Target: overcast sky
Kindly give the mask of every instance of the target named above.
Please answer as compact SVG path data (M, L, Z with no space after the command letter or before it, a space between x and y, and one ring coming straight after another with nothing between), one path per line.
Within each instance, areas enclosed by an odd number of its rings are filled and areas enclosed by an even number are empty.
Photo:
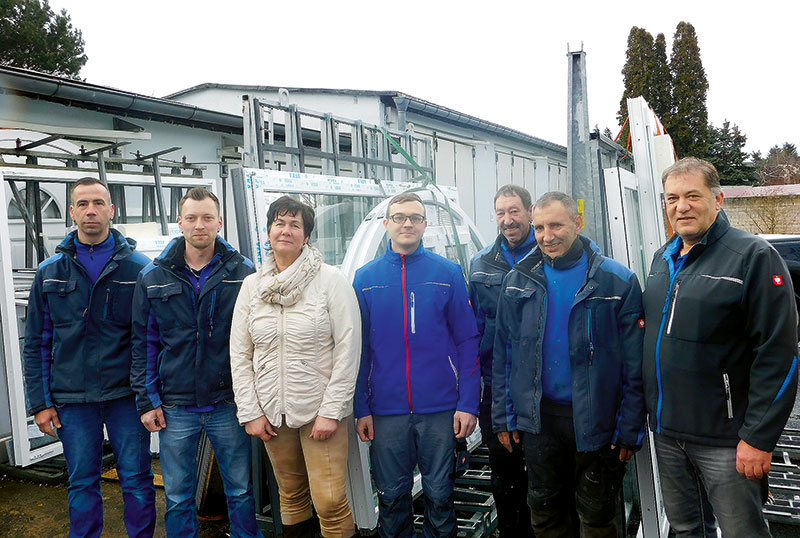
M127 2L80 0L50 0L54 10L67 9L75 26L83 32L88 60L81 74L88 82L159 97L203 82L284 86L396 90L558 143L566 144L567 86L567 49L580 50L582 42L587 55L590 124L617 132L616 115L622 90L622 71L628 33L633 25L667 36L668 54L677 22L683 20L694 24L710 88L707 102L710 121L719 126L727 118L748 136L747 151L762 150L788 141L800 146L798 127L800 2L765 0L757 2L684 0L657 3L561 2L555 7L549 2L407 0L403 2L357 1L227 1L142 0Z

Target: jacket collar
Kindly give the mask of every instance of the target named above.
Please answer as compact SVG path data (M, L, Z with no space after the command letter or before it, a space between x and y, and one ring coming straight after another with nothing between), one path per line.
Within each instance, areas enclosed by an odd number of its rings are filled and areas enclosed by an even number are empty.
M423 257L426 251L422 240L417 249L413 252L404 256L406 264L411 263ZM385 255L388 260L394 263L401 264L401 255L391 249L391 240L388 241Z
M186 264L184 255L185 253L185 240L183 236L179 236L172 239L159 256L155 258L154 263L157 265L168 268L178 267L182 268ZM220 259L220 263L226 263L238 254L236 250L220 236L217 236L215 240L215 255L219 255Z
M544 256L541 250L537 245L531 253L521 261L515 265L514 269L525 275L530 277L539 270L543 271L542 266L544 262ZM589 269L587 277L591 278L602 260L602 253L599 247L594 241L589 238L579 235L575 241L580 241L583 251L587 253Z
M112 256L114 260L119 260L131 255L136 246L136 240L123 236L117 229L110 228L109 232L114 239L115 246ZM63 253L73 258L77 253L75 242L77 239L77 230L73 230L68 234L56 248L56 253Z
M724 210L720 210L714 222L699 241L694 246L690 251L690 253L698 252L692 256L695 257L706 248L719 240L731 227L730 222ZM683 242L679 235L674 234L668 243L664 251L663 256L665 258L674 256L682 248Z

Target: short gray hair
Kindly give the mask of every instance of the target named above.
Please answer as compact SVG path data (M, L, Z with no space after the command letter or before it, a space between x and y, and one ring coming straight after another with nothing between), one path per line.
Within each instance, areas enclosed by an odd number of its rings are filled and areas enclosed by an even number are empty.
M571 219L575 219L579 217L579 213L577 207L577 203L572 197L565 193L557 191L552 191L544 194L537 200L534 206L534 209L542 209L554 202L560 202L566 209Z
M684 175L692 173L700 173L704 179L706 185L715 196L722 192L719 175L718 171L712 163L695 157L685 157L664 170L662 174L662 187L670 175Z
M526 189L520 186L512 184L508 184L499 188L494 198L495 203L500 196L518 196L521 200L525 210L527 210L531 207L532 199L530 192Z

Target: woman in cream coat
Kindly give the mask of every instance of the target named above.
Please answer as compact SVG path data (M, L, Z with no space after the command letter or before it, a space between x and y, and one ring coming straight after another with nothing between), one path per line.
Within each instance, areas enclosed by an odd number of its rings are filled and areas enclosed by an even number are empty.
M230 340L231 367L238 418L248 433L264 441L279 486L281 515L285 538L313 536L311 501L319 514L323 538L349 538L354 535L354 524L345 489L347 458L347 420L352 420L352 404L361 346L360 315L357 300L351 285L339 270L323 263L321 252L308 243L314 224L314 210L308 206L285 195L271 204L267 216L270 251L258 271L244 279L234 310Z

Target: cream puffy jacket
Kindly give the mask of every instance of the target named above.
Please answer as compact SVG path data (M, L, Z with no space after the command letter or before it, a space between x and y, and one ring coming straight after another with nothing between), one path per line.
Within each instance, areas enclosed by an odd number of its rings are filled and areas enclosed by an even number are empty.
M338 269L322 263L319 271L308 284L297 302L289 306L263 301L257 290L258 279L263 277L261 271L245 277L234 309L230 338L230 359L238 420L242 424L265 415L275 427L282 425L284 414L287 426L297 428L310 422L318 416L339 420L352 414L352 404L361 349L361 326L359 306L352 286Z

